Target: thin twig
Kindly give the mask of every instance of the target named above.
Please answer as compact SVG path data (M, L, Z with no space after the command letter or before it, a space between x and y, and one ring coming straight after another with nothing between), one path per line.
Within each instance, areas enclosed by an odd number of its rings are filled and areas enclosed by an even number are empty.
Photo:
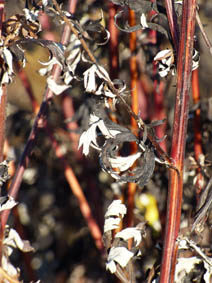
M9 195L15 198L16 198L18 192L20 187L25 169L27 166L29 159L29 157L34 146L35 140L36 137L40 129L44 127L45 126L46 116L48 111L49 105L53 96L53 92L48 88L47 88L39 111L36 117L30 134L26 144L17 168L16 173L12 181L9 191ZM2 229L1 233L3 233L5 226L7 222L10 211L11 210L6 210L2 212L1 225L2 223L1 229ZM70 34L69 31L69 27L66 25L64 28L63 35L62 33L61 43L64 44L66 43L68 39ZM61 70L59 65L55 65L52 72L53 79L55 80L60 76Z
M53 134L49 127L45 127L46 130L52 142L52 145L55 150L56 155L59 159L63 165L66 178L74 195L75 195L78 200L80 209L84 218L85 218L94 240L97 248L101 251L103 251L102 235L101 231L96 222L96 221L92 215L92 213L89 205L85 197L82 189L72 169L68 164L62 153L61 149L53 135ZM70 8L70 12L74 12L76 1L70 1L71 3L69 4ZM66 32L66 40L64 44L68 43L69 38L68 33L70 36L70 30L69 28ZM29 92L30 88L28 86L26 89L29 96L31 97L33 93ZM29 80L28 82L24 76L25 80L24 83L24 87L29 85ZM72 5L75 4L74 6Z
M81 153L78 149L79 135L74 132L78 127L77 123L75 121L71 121L66 123L66 126L69 132L69 136L72 144L73 151L75 151L75 154L78 160L79 160L82 158L82 154ZM62 96L62 104L63 112L65 120L69 119L74 116L74 111L73 100L69 93L65 92ZM69 0L68 11L72 14L74 14L76 9L77 1L78 0L71 0L70 2ZM71 31L69 27L69 32L71 35Z
M207 46L208 47L211 54L212 56L212 45L207 35L204 30L202 23L200 19L198 11L196 11L196 18L197 24L198 24L203 37Z
M179 36L179 30L177 20L177 18L174 7L174 1L170 0L165 0L165 3L167 15L169 26L173 41L175 49L176 55L178 54Z
M36 99L32 90L32 88L27 76L25 70L22 69L19 64L16 64L16 68L20 79L21 80L23 85L27 92L30 99L33 111L35 115L37 115L39 111L39 105Z
M55 153L61 162L64 168L64 173L71 189L73 193L76 197L79 203L79 205L81 212L87 223L90 230L92 236L95 242L97 248L102 252L103 252L104 248L103 249L102 235L101 231L95 220L93 216L89 205L86 199L82 189L72 169L68 164L68 163L64 157L62 151L53 135L53 134L49 127L45 128L51 140L53 148L55 149Z

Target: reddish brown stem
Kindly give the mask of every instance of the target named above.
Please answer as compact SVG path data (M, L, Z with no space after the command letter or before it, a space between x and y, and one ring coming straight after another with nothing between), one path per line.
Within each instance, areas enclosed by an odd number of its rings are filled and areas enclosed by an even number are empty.
M46 130L51 140L53 148L54 148L56 156L58 157L62 164L64 169L64 173L66 177L66 179L73 193L76 197L79 203L79 205L81 212L87 223L90 230L92 236L95 242L97 248L102 252L103 252L103 247L102 236L101 231L95 220L93 216L89 205L85 197L81 187L72 169L68 164L55 138L54 137L52 132L49 127L47 128L46 126Z
M82 155L80 151L78 151L78 147L79 135L73 132L78 128L78 126L76 122L67 122L66 126L69 131L69 136L72 143L72 147L74 152L76 153L76 156L79 160L82 156ZM70 95L69 95L66 91L62 97L62 104L64 117L65 119L69 119L74 116L74 111L73 100ZM69 3L68 11L73 14L75 13L77 2L77 0L71 0Z
M110 33L109 48L109 67L111 81L118 78L119 68L119 32L117 28L114 23L114 17L117 12L117 8L112 2L108 1L109 18L108 21L108 29ZM113 122L117 123L117 119L112 110L110 114L110 118ZM113 109L113 100L109 98L109 102L111 109Z
M189 92L191 84L191 72L193 48L196 8L196 0L185 0L183 3L183 8L181 32L177 70L177 87L174 122L173 127L173 133L171 155L173 161L179 172L179 174L174 170L170 170L169 186L167 210L167 215L165 240L161 270L160 282L173 282L174 278L174 273L176 261L176 255L177 251L176 244L176 240L178 235L180 223L182 197L183 181L183 168L186 136L188 115L189 99Z
M163 80L159 81L156 78L154 81L154 94L153 92L154 98L153 96L154 102L154 107L152 108L151 119L152 120L161 120L165 118L166 116L165 110L164 107L164 96L165 84ZM165 136L166 124L167 123L163 123L163 124L158 126L155 130L157 137L162 138ZM166 144L166 140L163 140L160 144L161 148L166 152L167 152ZM153 68L154 70L154 75L156 75L157 70L157 66L154 61L153 65L154 64Z
M199 163L201 162L200 160L203 155L202 143L201 128L200 113L201 111L199 106L198 108L195 112L194 121L193 123L194 127L194 152L196 161ZM199 79L198 74L198 69L197 69L192 72L192 91L193 103L197 105L200 101ZM201 168L198 168L198 172L197 179L195 185L197 189L197 201L199 198L200 194L203 189L204 185L204 178L201 172Z
M108 4L109 8L109 18L108 27L110 34L110 40L109 44L110 52L109 56L110 56L109 60L110 68L110 76L112 80L118 78L119 64L119 52L118 48L119 44L119 39L118 41L119 34L118 30L115 25L114 22L114 17L117 11L117 9L115 5L111 2L109 0Z
M3 85L2 88L2 94L0 98L0 162L4 161L3 160L3 149L5 137L5 128L6 112L7 94L6 85ZM2 31L2 24L5 17L4 10L5 2L4 0L0 0L0 37L1 39Z
M4 148L5 134L5 130L6 112L7 94L7 92L6 85L2 85L1 88L2 93L0 97L0 162L2 162L4 158L3 153L4 155ZM4 11L5 1L1 0L0 1L0 37L2 37L2 24L5 16ZM0 260L2 256L2 246L0 243ZM2 244L3 234L3 233L0 233L0 241ZM2 214L1 216L1 222L2 220ZM1 196L1 192L0 190L0 194ZM1 226L0 229L2 228Z
M78 147L79 135L74 133L74 132L78 127L76 122L67 122L66 125L69 132L69 136L72 144L72 148L75 153L77 158L80 159L82 155L80 151L78 151ZM66 119L70 119L74 114L73 100L68 92L64 92L61 96L61 101L63 110L64 118ZM45 39L50 39L55 41L56 39L54 33L51 32L50 29L48 16L44 13L41 18L42 19L42 28L46 30L47 28L48 33L45 33L44 36ZM77 0L70 0L68 6L68 11L73 14L74 14L75 10L76 10ZM70 37L70 29L68 28L66 32L67 35L64 44L68 44Z
M16 173L12 181L9 191L9 195L10 195L15 198L16 198L18 192L22 181L24 171L27 166L29 157L33 148L35 141L35 139L39 131L39 129L44 127L45 125L47 112L48 110L49 104L53 96L53 92L48 88L47 88L39 111L36 117L29 137L26 144L22 155L21 158L17 167ZM1 223L1 234L2 236L10 211L10 210L6 210L2 212ZM68 42L70 34L70 30L69 26L66 25L64 29L61 41L62 44L66 44ZM53 78L55 80L60 76L61 70L59 66L60 65L55 65L52 72Z
M3 156L3 152L5 137L5 131L6 113L7 96L7 92L6 85L3 85L2 88L2 94L0 100L0 162L2 162L4 158Z
M136 32L132 32L131 34L130 32L130 42L129 42L131 54L130 60L130 64L131 86L131 104L132 110L137 116L139 110L138 105L138 92L137 83L138 77L137 64L136 53L135 55L136 49ZM128 188L128 224L127 222L128 227L133 226L134 222L133 212L134 208L134 201L136 189L137 185L134 183L129 183ZM135 14L133 10L129 10L129 21L131 26L135 26ZM133 131L137 134L138 127L136 122L135 119L131 118L131 126ZM137 152L137 145L132 143L131 148L131 152L132 154L136 152Z
M202 149L201 136L200 114L200 108L198 107L199 108L195 111L194 126L194 148L195 156L196 160L199 160L199 155L203 153ZM198 73L198 69L197 69L192 72L192 95L194 104L198 104L200 101L199 82Z
M165 3L167 15L170 30L174 45L175 49L176 55L178 54L179 36L179 30L177 20L176 14L174 8L174 1L170 0L165 0Z
M152 119L153 120L163 120L166 116L166 115L164 107L164 95L165 85L164 81L160 81L159 84L157 81L156 83L154 91L154 113ZM164 124L158 126L155 130L157 137L161 139L162 138L165 136L166 130L166 122L162 123ZM166 140L164 139L160 144L161 148L166 152L167 152L166 144Z
M76 155L78 159L81 159L82 155L80 151L78 150L79 134L77 134L73 131L76 131L78 128L78 126L76 122L71 121L66 123L66 126L69 132L69 136L72 144L72 148ZM71 94L64 93L62 96L62 105L64 117L66 119L70 119L74 114L73 100L70 95Z
M32 107L34 114L37 114L39 110L39 105L36 99L32 90L32 88L29 80L27 76L25 71L18 65L20 64L17 64L16 69L17 67L18 74L21 80L23 85L26 90L31 102Z
M0 38L2 35L2 24L4 20L5 16L5 10L4 12L5 5L5 1L4 0L0 0Z

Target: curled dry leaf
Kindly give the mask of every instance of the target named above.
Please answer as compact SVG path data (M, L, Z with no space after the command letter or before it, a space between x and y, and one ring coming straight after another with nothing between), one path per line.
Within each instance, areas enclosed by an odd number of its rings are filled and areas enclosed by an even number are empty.
M1 212L5 210L11 209L18 204L14 199L13 197L9 196L5 197L0 197L0 212Z
M29 252L34 251L34 249L27 240L22 240L19 235L14 229L10 228L7 225L5 232L3 243L3 247L2 251L3 251L1 259L1 265L3 269L7 274L13 278L18 278L20 274L20 272L19 268L15 268L10 261L10 258L9 258L12 253L14 248L18 248L20 250L24 252Z
M108 208L105 214L104 236L104 240L105 246L108 252L106 267L111 273L117 272L118 265L123 268L127 267L131 259L136 255L138 251L138 247L142 239L142 235L145 235L145 225L143 222L135 227L127 228L122 230L116 234L114 239L112 239L112 235L111 231L118 228L121 220L126 213L126 206L120 202L122 200L114 200ZM131 250L127 249L127 241L133 237L134 241L133 246Z
M160 13L158 8L160 5L155 2L145 1L131 1L127 2L123 1L116 1L111 0L114 4L128 7L129 8L134 11L136 15L140 20L139 24L132 26L130 26L128 22L125 18L125 14L124 10L119 11L115 16L114 18L115 24L119 30L130 33L130 32L134 32L141 29L145 29L147 28L158 31L164 35L168 38L169 38L168 23L167 18L165 14ZM148 21L148 14L152 11L154 16L152 16ZM123 27L117 22L121 19L120 23L121 22L124 22Z
M133 238L136 246L138 246L141 242L142 238L140 229L139 229L136 227L128 227L130 228L126 228L119 232L115 235L115 238L121 238L126 241L132 238Z
M115 273L117 269L116 267L116 263L118 263L123 268L127 266L130 260L134 255L135 254L127 249L128 248L122 247L112 247L109 252L106 264L106 269L110 271L111 273Z
M6 230L6 234L4 239L3 241L3 245L14 248L17 248L24 252L27 252L34 251L34 249L30 244L28 240L22 240L19 235L16 231L15 229L9 228L9 230Z
M114 200L110 205L108 208L106 213L105 214L105 218L107 218L113 216L119 217L123 218L127 211L126 206L123 204L122 204L121 200Z
M137 138L130 132L125 133L117 134L115 138L106 140L104 145L100 154L100 162L102 169L110 174L114 178L119 182L133 182L137 184L142 187L147 184L152 175L154 171L155 165L155 155L152 149L147 147L144 153L140 152L136 154L131 155L127 157L122 157L118 156L118 152L120 148L121 144L128 142L138 142ZM138 158L142 160L142 164L134 169L132 171L128 170ZM117 172L112 169L116 166L122 171L128 171L121 175Z

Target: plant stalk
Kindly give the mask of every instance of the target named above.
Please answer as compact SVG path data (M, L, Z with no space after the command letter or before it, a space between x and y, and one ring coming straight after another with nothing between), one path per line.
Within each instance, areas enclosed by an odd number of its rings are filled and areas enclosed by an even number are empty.
M3 85L2 88L2 94L0 98L0 162L2 162L4 158L3 153L4 144L5 138L5 130L6 112L7 96L7 92L6 85ZM5 6L5 2L4 0L0 0L0 38L2 35L2 24L4 20L5 16L4 8Z
M182 21L179 48L177 67L177 84L175 108L171 154L174 164L178 170L179 174L174 170L170 170L169 183L166 226L165 239L161 269L160 283L175 281L174 280L174 275L177 253L176 238L177 240L180 224L181 210L183 183L183 171L185 147L187 127L189 104L189 93L191 85L192 61L195 24L196 8L196 0L183 0L183 6Z

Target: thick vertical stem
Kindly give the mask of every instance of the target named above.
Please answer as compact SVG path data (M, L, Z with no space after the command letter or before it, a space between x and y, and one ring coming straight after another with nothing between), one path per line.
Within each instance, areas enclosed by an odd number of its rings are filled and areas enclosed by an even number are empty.
M176 240L178 235L180 223L182 197L183 181L182 179L183 175L183 169L185 145L187 127L189 100L189 94L191 83L191 72L193 49L194 32L195 26L196 4L196 0L185 0L183 3L183 10L180 42L177 66L177 88L175 110L171 155L174 163L178 170L170 170L169 189L168 196L167 215L165 240L161 270L160 282L173 282L174 278L174 273L176 261L177 249Z

